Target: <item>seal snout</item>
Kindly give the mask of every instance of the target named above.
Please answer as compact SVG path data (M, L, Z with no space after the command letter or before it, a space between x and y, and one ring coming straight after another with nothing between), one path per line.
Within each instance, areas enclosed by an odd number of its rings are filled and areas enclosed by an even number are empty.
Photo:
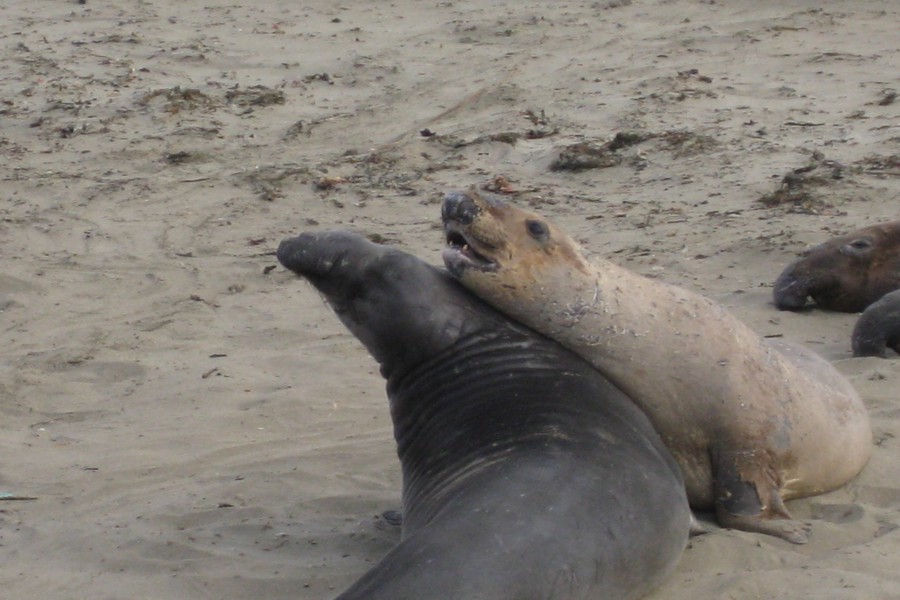
M456 222L462 225L469 225L474 222L481 210L469 195L464 192L450 192L444 196L442 204L442 218L445 225L451 221Z
M809 292L809 282L804 283L803 278L797 272L797 261L785 269L777 279L773 287L773 296L776 307L780 310L799 310L805 306Z
M348 269L363 268L367 257L384 252L381 247L371 242L362 236L348 231L324 231L320 232L305 232L295 237L286 239L281 242L276 253L278 261L286 268L305 278L333 276Z
M295 237L282 240L276 252L277 259L284 267L301 275L306 274L312 267L315 262L318 253L314 251L316 246L317 238L315 234L306 232Z
M452 192L445 195L442 205L442 217L446 242L446 246L442 254L446 267L458 277L464 269L473 268L483 271L496 271L497 263L489 257L496 252L496 248L473 233L473 225L483 210L469 194L462 192Z

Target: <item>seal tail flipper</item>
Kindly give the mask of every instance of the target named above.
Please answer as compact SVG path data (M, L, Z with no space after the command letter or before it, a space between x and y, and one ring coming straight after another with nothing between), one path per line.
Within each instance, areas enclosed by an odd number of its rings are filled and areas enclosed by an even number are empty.
M776 536L796 544L805 544L809 538L809 526L801 521L792 520L779 493L779 486L774 475L765 466L765 459L754 452L721 451L712 448L711 455L713 468L716 520L723 527Z

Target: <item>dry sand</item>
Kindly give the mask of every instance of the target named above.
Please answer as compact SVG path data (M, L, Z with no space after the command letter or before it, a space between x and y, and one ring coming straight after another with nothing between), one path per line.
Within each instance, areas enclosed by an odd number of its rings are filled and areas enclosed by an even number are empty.
M306 229L352 227L439 263L441 193L505 176L521 201L556 219L595 252L651 276L699 290L729 306L761 333L808 343L838 365L862 392L874 420L876 452L863 474L840 491L790 503L791 512L812 522L812 542L798 547L774 538L721 529L692 541L678 570L654 599L875 599L900 597L900 363L895 359L851 359L848 338L856 316L823 312L780 313L771 305L771 284L784 265L810 244L864 225L896 218L900 184L899 5L894 1L635 0L571 2L323 2L220 3L214 0L4 1L0 26L0 177L0 320L0 569L0 596L49 599L216 598L319 599L333 597L372 565L400 536L378 515L399 505L399 475L382 381L373 362L307 285L276 266L272 252L280 239ZM642 133L641 143L586 156L600 167L581 171L549 169L567 146L582 142L595 149L622 132ZM783 176L809 165L812 169L783 187Z

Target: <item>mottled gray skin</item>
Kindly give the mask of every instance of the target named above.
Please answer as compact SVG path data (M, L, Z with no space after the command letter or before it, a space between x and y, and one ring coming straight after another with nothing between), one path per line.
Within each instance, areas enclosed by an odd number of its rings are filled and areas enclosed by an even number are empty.
M688 538L690 514L679 469L644 415L631 400L587 364L557 344L515 324L474 297L444 273L399 250L374 244L346 231L302 235L281 242L277 258L286 267L307 279L322 293L340 319L380 363L386 384L403 476L403 540L338 600L537 600L639 598L661 582L675 567Z
M802 258L789 265L776 280L773 291L775 306L782 310L798 310L806 306L808 297L812 299L818 307L841 312L859 312L888 293L900 287L900 220L863 228L844 236L834 238L807 251Z
M879 300L866 308L855 325L852 337L852 346L854 357L868 356L885 357L889 348L900 354L900 289L885 295Z

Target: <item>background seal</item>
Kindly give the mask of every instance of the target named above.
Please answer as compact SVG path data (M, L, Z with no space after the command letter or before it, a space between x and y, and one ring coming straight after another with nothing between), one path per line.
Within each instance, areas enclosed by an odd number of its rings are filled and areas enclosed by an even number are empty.
M773 296L776 307L782 310L798 310L806 306L808 297L812 299L818 307L841 312L859 312L893 290L900 288L900 221L893 221L862 228L843 236L833 238L808 250L801 258L788 265L776 280L773 289Z

